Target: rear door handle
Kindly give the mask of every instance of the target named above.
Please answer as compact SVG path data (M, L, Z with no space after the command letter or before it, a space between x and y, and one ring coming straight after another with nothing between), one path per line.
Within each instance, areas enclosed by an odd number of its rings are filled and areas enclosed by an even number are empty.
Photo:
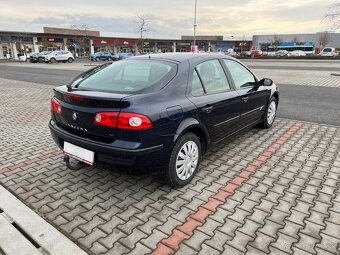
M245 102L247 102L249 98L247 97L249 96L244 96L246 97L242 97L242 100Z
M203 106L202 110L208 113L210 113L213 109L215 107L208 105L204 107Z

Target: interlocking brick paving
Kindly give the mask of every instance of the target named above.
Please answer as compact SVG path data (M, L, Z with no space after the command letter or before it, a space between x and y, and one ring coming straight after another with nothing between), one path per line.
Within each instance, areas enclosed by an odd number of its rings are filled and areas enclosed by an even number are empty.
M0 183L22 199L37 212L95 254L148 254L153 252L161 241L171 235L176 228L186 223L189 215L194 215L202 205L214 206L214 202L205 204L217 193L216 200L225 194L217 192L223 187L237 176L245 179L240 186L219 205L213 214L209 214L203 224L194 229L191 237L180 244L176 254L339 254L340 234L340 193L339 189L340 161L340 128L310 123L305 123L264 161L251 176L242 171L262 156L264 152L294 125L296 121L277 119L274 126L268 130L253 128L230 141L226 141L212 148L204 158L200 170L190 184L180 189L172 189L164 184L157 176L141 176L103 164L77 171L67 169L51 137L47 126L49 117L52 86L41 85L0 79L0 172ZM173 254L172 248L164 245L163 249ZM201 215L196 215L199 222Z

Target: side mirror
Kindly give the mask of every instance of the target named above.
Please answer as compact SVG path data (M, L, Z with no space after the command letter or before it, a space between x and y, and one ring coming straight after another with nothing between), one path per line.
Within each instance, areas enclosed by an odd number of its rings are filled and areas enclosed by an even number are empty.
M270 86L274 83L273 82L272 80L268 78L265 78L259 81L259 83L260 86Z

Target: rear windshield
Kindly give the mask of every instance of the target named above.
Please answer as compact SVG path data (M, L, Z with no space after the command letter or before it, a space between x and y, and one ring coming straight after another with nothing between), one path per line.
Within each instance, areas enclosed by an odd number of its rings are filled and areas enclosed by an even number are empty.
M332 52L332 49L330 48L326 48L322 51L325 52Z
M73 82L72 86L90 90L113 92L115 93L134 94L143 93L160 89L166 85L175 75L177 71L177 65L173 63L163 61L147 60L125 60L121 61L115 62L98 71L90 72L79 79Z

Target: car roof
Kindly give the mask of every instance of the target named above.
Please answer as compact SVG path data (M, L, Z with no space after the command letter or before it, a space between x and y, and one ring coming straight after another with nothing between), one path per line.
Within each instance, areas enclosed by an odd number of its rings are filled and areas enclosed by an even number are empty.
M220 58L225 57L223 58L235 59L231 57L226 55L225 55L213 53L158 53L160 54L155 54L141 55L133 57L132 59L147 59L166 60L175 61L180 63L181 62L188 61L195 59L201 59L203 60L211 58Z

